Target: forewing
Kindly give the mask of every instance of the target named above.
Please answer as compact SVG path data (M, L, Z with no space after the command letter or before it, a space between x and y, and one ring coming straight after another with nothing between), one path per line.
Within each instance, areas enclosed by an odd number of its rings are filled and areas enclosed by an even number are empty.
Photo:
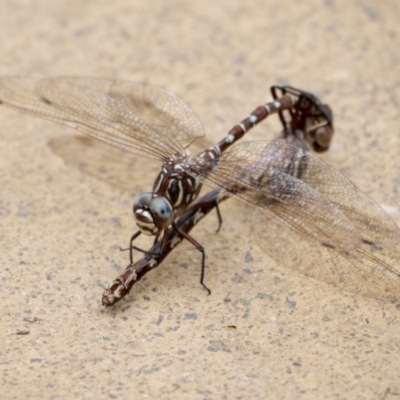
M67 125L98 139L135 154L161 160L176 153L180 153L198 137L205 136L200 122L189 106L171 92L159 87L128 82L88 78L55 78L39 80L15 77L1 77L0 82L0 104L37 116Z
M54 153L59 156L68 164L75 166L81 171L90 176L107 183L113 187L136 194L151 189L152 183L159 172L160 168L159 162L151 160L145 160L130 153L122 151L85 135L59 135L49 141L49 146ZM140 185L137 181L140 174Z
M112 186L126 191L138 193L151 189L154 180L160 171L160 163L152 160L145 160L132 154L110 146L100 141L84 135L57 135L49 141L49 146L54 153L63 159L66 163L74 166L88 175L107 183ZM199 139L193 145L194 151L200 152L211 145L204 139ZM140 176L140 186L138 186L138 176Z

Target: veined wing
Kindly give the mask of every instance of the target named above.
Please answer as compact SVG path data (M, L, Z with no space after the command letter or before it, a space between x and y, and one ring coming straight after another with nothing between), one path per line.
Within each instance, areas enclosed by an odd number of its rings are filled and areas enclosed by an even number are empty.
M234 194L239 198L258 207L267 217L256 223L257 236L261 238L263 249L278 261L298 269L307 274L350 291L377 298L393 299L394 293L400 293L400 269L398 265L400 258L400 230L388 215L374 202L343 175L304 149L279 140L268 143L258 141L239 143L222 156L217 166L210 164L208 179Z
M341 289L360 295L383 300L387 302L394 302L400 299L400 273L398 265L400 257L400 246L394 244L384 249L379 249L362 242L358 247L346 250L342 250L323 246L320 242L300 233L270 209L257 209L253 216L253 232L261 248L273 259L280 264L294 269L306 275L333 285Z
M160 87L145 85L123 81L89 78L54 78L38 80L29 78L11 77L1 77L0 82L0 104L37 116L67 125L98 139L135 154L162 160L174 154L183 152L185 148L197 138L205 135L201 123L187 104L174 94Z
M160 166L159 161L147 160L145 169L143 166L143 158L136 157L115 147L110 146L105 143L85 135L57 135L49 141L49 146L54 153L60 157L68 164L76 167L86 174L107 183L112 186L129 192L133 191L137 194L150 189L151 186L147 187L138 187L138 181L137 176L140 171L140 182L146 182L150 185L158 174L160 170ZM195 141L191 148L194 152L198 152L212 146L206 139L202 138Z
M262 156L264 160L262 164L268 163L267 159L275 159L274 163L279 165L279 160L287 160L287 166L281 165L279 170L283 173L288 172L292 175L296 168L294 164L300 164L298 171L299 175L298 179L315 190L335 208L339 210L353 224L363 243L369 243L377 248L388 248L400 244L400 230L387 213L368 196L354 185L348 178L313 154L307 151L302 152L283 142L273 142L265 148ZM290 159L289 154L298 154Z
M55 154L63 159L65 163L76 167L82 172L90 176L106 183L113 187L137 194L149 189L152 186L146 187L138 186L139 184L137 177L138 173L140 174L140 185L146 182L150 185L159 172L160 168L159 161L146 160L146 168L143 168L143 159L132 155L117 148L85 135L57 135L49 141L49 147Z

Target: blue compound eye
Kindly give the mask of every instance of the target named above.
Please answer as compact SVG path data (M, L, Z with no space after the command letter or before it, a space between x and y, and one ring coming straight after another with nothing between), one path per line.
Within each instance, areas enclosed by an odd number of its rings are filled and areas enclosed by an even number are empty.
M152 199L153 195L151 192L145 192L137 197L134 202L133 207L133 211L135 212L140 209L149 209L149 204Z
M150 210L156 226L162 229L166 228L171 225L174 220L174 215L172 207L168 201L163 197L155 197L151 199L149 206Z

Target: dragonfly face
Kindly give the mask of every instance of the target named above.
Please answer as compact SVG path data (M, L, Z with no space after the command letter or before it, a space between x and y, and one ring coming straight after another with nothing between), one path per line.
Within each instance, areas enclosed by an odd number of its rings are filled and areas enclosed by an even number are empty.
M172 207L165 197L159 196L154 196L154 193L150 192L145 192L136 198L134 202L133 210L136 223L141 232L146 235L149 236L159 235L161 231L171 225L174 220L174 212Z
M311 112L309 117L306 120L306 124L305 130L307 139L310 143L314 151L319 152L325 151L329 148L333 135L333 114L331 108L326 104L317 103L319 104L314 105Z

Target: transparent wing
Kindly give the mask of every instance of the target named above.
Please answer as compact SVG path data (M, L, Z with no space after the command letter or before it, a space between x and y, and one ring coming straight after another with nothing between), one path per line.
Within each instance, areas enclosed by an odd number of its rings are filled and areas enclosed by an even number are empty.
M159 87L128 82L89 78L55 78L39 80L16 77L1 77L0 82L0 104L37 116L67 125L98 139L135 154L152 158L164 160L173 154L180 153L197 138L205 135L201 123L189 106L174 94Z
M345 289L368 296L388 299L397 292L400 298L400 269L398 264L400 259L400 230L388 215L374 202L343 175L312 154L300 147L291 145L282 140L270 142L244 142L233 146L231 150L222 155L217 165L211 163L204 168L204 174L211 181L231 192L244 201L257 206L266 216L253 224L264 249L279 262L289 265L317 278Z
M49 147L55 154L63 159L66 163L78 168L81 171L90 176L100 180L114 187L130 192L140 193L151 189L152 183L160 171L160 166L158 161L146 160L145 166L142 158L133 156L132 154L106 144L100 141L84 135L60 135L53 138L49 141ZM190 148L195 152L199 152L205 148L210 147L210 143L203 138L196 141ZM140 182L147 182L147 186L138 186L138 173L140 173Z
M282 265L292 268L306 275L333 285L341 289L360 295L379 299L389 302L398 301L400 297L400 281L398 265L400 254L399 245L392 245L385 249L377 249L362 242L358 247L344 251L330 248L322 245L318 240L314 240L294 230L292 226L277 216L272 210L266 209L262 211L258 209L253 214L253 232L259 245L269 256Z
M119 189L137 194L151 188L151 184L159 172L160 166L158 161L146 160L146 168L143 168L143 159L139 157L134 156L130 153L122 151L117 148L112 147L98 140L93 139L85 135L61 135L54 138L49 141L49 146L54 153L60 157L68 164L72 165L88 175ZM148 182L148 187L139 187L137 177L140 172L140 183Z

